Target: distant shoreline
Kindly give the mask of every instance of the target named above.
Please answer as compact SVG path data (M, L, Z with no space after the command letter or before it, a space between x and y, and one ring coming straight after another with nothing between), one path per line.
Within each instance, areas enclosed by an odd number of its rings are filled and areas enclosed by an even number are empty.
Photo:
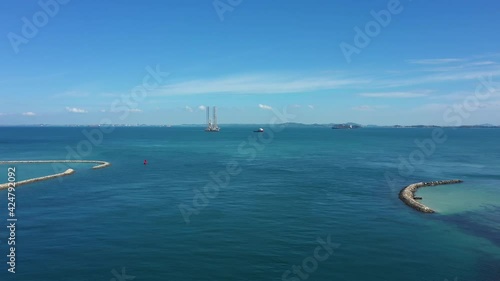
M99 164L92 167L92 169L101 169L107 167L111 165L110 163L105 161L91 160L21 160L17 161L0 161L0 165L19 164L36 164L59 163L90 163ZM70 175L76 172L72 169L68 169L62 173L58 173L46 176L29 179L17 182L14 182L16 187L28 184L52 179L69 175ZM0 190L7 189L9 188L9 183L0 184Z

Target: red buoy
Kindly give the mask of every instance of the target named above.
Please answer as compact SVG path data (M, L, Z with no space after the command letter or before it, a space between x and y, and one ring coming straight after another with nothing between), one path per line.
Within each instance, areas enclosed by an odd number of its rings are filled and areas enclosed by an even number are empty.
M147 160L144 160L144 165L147 165Z

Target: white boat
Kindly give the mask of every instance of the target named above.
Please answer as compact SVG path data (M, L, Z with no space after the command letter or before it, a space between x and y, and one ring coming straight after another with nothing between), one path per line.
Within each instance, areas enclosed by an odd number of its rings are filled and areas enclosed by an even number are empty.
M262 128L260 128L257 130L253 132L261 132L259 133L264 132L264 129Z

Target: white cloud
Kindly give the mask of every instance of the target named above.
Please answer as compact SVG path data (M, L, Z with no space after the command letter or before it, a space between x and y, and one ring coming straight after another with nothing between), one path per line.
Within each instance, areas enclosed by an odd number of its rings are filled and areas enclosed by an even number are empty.
M144 112L140 109L130 109L129 112L136 113Z
M199 110L204 111L206 110L206 106L202 105L201 104L198 108Z
M365 97L382 98L408 98L423 97L428 95L428 92L379 92L375 93L362 93L358 95Z
M66 109L68 112L75 113L86 113L89 112L83 109L72 107L74 108L70 107L66 107Z
M309 105L307 106L311 109L315 109L314 105Z
M268 105L260 104L259 105L258 104L259 108L266 110L272 110L272 107Z
M184 109L189 112L193 112L193 109L191 107L187 106L186 105Z
M107 111L104 109L102 109L99 111L105 113Z
M37 114L33 112L25 112L23 113L22 114L22 115L27 116L34 116Z

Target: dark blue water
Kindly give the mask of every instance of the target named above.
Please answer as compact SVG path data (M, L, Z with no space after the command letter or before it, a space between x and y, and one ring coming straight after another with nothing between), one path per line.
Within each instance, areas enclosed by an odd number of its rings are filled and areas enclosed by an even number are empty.
M445 141L420 149L414 141L432 140L432 129L381 129L333 130L326 128L289 128L271 135L268 127L261 140L249 127L224 127L220 133L206 133L200 128L175 127L171 128L117 128L96 145L86 146L83 128L0 128L0 160L88 159L109 161L113 166L94 171L89 164L56 165L38 164L0 165L0 182L7 182L7 167L15 166L17 180L52 174L55 170L72 167L77 173L67 177L16 188L16 274L8 273L7 190L0 190L0 280L133 280L191 280L405 280L410 281L451 280L500 281L500 146L500 130L482 129L445 129ZM407 207L397 197L399 190L410 182L462 178L464 184L424 188L420 192L424 203L437 210L437 214L421 214ZM330 248L321 247L317 240L330 241ZM205 186L212 187L205 196Z

